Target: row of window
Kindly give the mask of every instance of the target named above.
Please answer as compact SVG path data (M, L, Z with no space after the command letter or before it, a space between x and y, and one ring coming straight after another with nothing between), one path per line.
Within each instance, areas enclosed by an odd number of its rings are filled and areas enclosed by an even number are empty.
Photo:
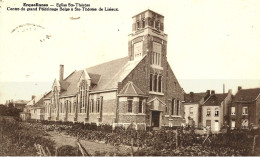
M219 108L215 108L215 117L218 117L219 115ZM206 117L207 115L208 117L211 116L211 109L207 109Z
M71 102L67 100L64 104L60 103L60 108L59 112L61 113L65 113L66 111L66 105L68 108L68 113L75 113L76 109L76 102L74 102L73 106ZM96 109L95 113L99 113L101 109L102 97L101 98L97 98L96 103L96 107L94 107L95 103L94 104L94 99L90 99L89 106L89 111L90 113L94 113L94 108ZM82 113L86 113L85 107L81 101L80 104L80 108L79 112ZM46 110L48 114L51 110L50 105L49 105ZM55 113L56 111L56 109L54 109L53 108L52 113Z
M170 113L171 115L175 115L179 116L180 114L180 100L179 100L171 99L173 100L169 100L170 105L169 103L170 106L171 104L171 109ZM168 108L167 105L165 111L166 109L166 113L168 113Z
M242 107L242 115L248 115L248 108L249 107L246 106ZM235 107L231 107L231 115L235 115L236 114Z
M149 25L157 29L158 30L163 30L163 24L159 22L161 21L157 20L157 21L152 19L151 18L150 23ZM139 21L139 19L136 23L136 26L137 30L143 28L145 28L145 20L143 17L143 19Z
M150 74L150 91L158 92L162 92L162 76L157 74Z
M128 97L127 100L128 104L127 102L127 112L129 113L133 113L133 97ZM143 110L144 106L143 101L140 97L138 107L138 113L143 113L143 112L144 108Z
M101 112L101 108L103 105L103 97L98 98L96 99L96 103L95 104L94 99L90 99L89 104L89 113L95 113L93 112L100 113Z

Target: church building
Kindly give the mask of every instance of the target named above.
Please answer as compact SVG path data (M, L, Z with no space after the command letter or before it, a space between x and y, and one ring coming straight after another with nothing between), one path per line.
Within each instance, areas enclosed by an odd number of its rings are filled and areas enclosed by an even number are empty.
M89 123L118 125L129 126L132 122L138 130L148 126L156 128L160 128L164 126L180 126L183 120L183 107L182 103L184 99L184 93L167 60L167 34L164 33L164 16L149 10L147 10L132 17L132 32L129 36L128 45L128 56L81 70L73 72L64 79L64 66L60 64L60 75L59 79L55 79L51 90L44 99L45 111L45 119L55 121L68 121Z

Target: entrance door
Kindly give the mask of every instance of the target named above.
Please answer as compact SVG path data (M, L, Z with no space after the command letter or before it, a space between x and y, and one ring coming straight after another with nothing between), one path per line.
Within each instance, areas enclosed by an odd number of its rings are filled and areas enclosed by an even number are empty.
M219 131L219 121L217 120L215 120L215 131Z
M152 127L159 127L160 119L160 112L158 111L152 111Z

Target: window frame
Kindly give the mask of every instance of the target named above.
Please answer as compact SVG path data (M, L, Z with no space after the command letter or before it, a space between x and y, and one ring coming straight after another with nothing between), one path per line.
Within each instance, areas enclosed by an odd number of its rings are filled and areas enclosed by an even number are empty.
M248 106L243 106L242 109L242 115L248 115Z
M206 116L209 117L211 116L211 109L209 108L207 108Z
M127 113L133 113L133 97L127 97ZM132 103L129 103L130 102ZM132 110L129 110L130 109Z

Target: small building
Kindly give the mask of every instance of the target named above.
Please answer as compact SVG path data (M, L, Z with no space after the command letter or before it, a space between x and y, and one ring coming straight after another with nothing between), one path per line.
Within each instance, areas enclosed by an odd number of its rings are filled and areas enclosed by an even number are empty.
M25 105L30 101L24 100L14 100L16 101L12 100L7 100L5 105L8 107L13 107L19 109L21 111L23 111L25 107Z
M32 96L32 100L29 101L26 105L23 112L21 114L20 112L20 116L22 119L23 120L33 119L38 120L43 120L44 118L44 112L45 108L43 104L43 99L45 95L43 93L42 95L36 96Z
M213 90L212 89L211 94L207 100L203 103L202 108L202 123L203 127L209 128L212 132L219 132L226 123L227 123L224 117L228 115L228 106L231 105L232 96L232 92L230 89L228 93L220 94L215 94L215 91Z
M185 124L190 126L194 124L194 125L196 128L200 128L201 124L201 119L202 105L207 99L210 95L210 90L205 91L207 92L201 93L196 93L190 92L189 94L185 94L184 97L184 117L186 122L187 123Z
M230 125L232 129L236 128L243 129L247 129L257 127L259 127L260 123L260 88L244 89L241 88L243 87L238 87L238 90L232 102L232 104L230 112Z

